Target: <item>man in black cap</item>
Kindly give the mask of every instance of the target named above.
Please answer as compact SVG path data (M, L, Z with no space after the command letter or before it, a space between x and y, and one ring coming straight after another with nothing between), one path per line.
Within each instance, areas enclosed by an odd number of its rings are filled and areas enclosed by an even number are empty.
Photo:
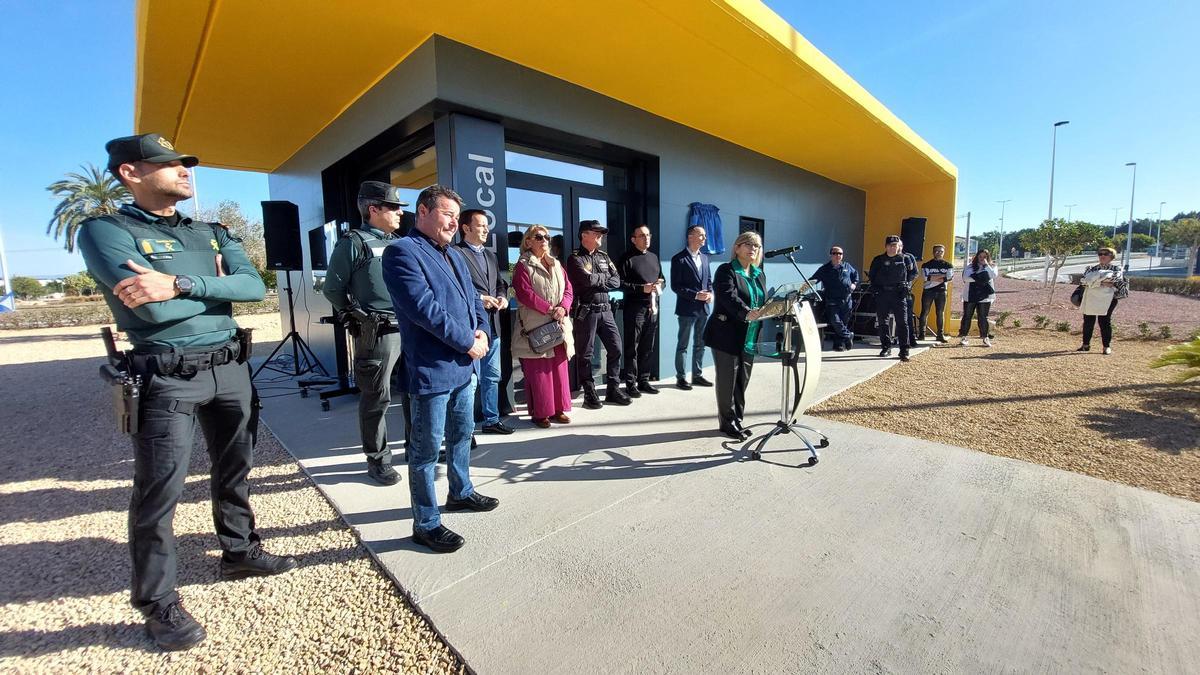
M394 485L401 477L392 467L392 456L387 442L386 413L391 401L391 376L401 352L400 338L393 305L382 275L382 251L395 238L401 222L403 203L396 187L380 181L366 181L361 184L357 200L362 223L339 240L331 256L322 292L343 319L353 339L355 382L360 390L359 419L362 447L367 459L367 475L381 485Z
M232 302L262 300L266 288L239 241L218 223L195 222L177 211L176 203L193 196L187 168L197 165L196 157L177 153L168 140L155 133L110 140L108 169L133 194L134 203L123 205L116 214L92 218L82 223L78 243L89 271L96 279L118 325L133 345L123 364L143 381L137 430L133 432L134 472L129 521L129 542L132 558L132 605L145 614L147 631L162 650L185 650L206 639L205 629L185 610L176 589L176 547L171 518L185 485L196 422L204 432L212 465L211 482L214 520L221 549L220 577L230 579L282 573L297 567L296 559L263 551L247 494L258 418L246 360L250 356L232 315Z
M603 237L609 230L594 219L580 222L579 234L581 245L568 257L566 268L574 294L573 318L577 377L584 393L584 408L595 409L602 407L595 388L592 364L595 338L598 334L606 349L606 372L607 386L605 402L618 405L630 405L630 398L621 391L619 385L619 373L622 351L621 339L612 313L608 292L620 288L620 280L616 266L607 253L600 249Z
M910 328L909 324L910 308L908 297L911 286L917 275L915 260L912 256L903 253L900 236L890 235L885 238L886 252L874 257L870 265L868 275L875 301L878 334L881 342L880 358L892 355L892 337L888 322L888 315L893 316L895 321L895 340L899 347L900 361L909 362L910 338Z

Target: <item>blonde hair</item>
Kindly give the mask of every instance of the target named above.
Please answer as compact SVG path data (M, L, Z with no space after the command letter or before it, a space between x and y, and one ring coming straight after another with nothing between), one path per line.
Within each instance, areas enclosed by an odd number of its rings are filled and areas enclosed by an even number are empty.
M534 234L539 231L545 234L547 238L547 244L549 247L549 241L550 237L548 228L539 224L533 224L528 227L523 236L520 247L520 253L524 253L532 249L530 242Z
M734 242L731 260L737 260L737 247L743 244L751 243L757 245L758 247L753 264L756 266L761 266L763 252L762 245L762 239L758 233L751 231L747 231L741 233Z

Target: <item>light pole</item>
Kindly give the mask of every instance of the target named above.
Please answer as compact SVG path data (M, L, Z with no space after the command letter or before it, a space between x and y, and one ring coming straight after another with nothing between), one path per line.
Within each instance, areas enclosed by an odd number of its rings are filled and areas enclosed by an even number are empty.
M1133 166L1133 173L1131 187L1130 217L1128 222L1127 237L1125 244L1123 258L1123 269L1127 274L1129 270L1129 261L1131 250L1131 245L1133 229L1134 199L1136 184L1136 174L1137 162L1128 162L1124 166Z
M1159 205L1157 224L1157 231L1154 255L1150 257L1150 268L1152 269L1155 256L1162 258L1161 249L1161 236L1162 214L1162 209L1166 202L1162 201Z
M1071 223L1071 211L1073 207L1079 205L1077 204L1067 204L1069 205L1065 205L1068 209L1068 214L1067 221Z
M1002 207L1000 218L1000 232L998 249L997 266L1002 262L1003 256L1004 219L1005 205L1012 200L1010 198L1005 200L997 200L997 203L1000 203Z
M970 234L971 212L969 211L965 214L960 215L956 218L960 219L965 217L967 221L966 228L966 233L964 255L964 270L970 258Z
M1052 162L1050 180L1050 189L1048 213L1048 220L1053 219L1053 200L1056 153L1056 135L1058 127L1069 124L1069 121L1060 121L1053 124L1052 139Z
M1113 233L1112 237L1114 240L1114 246L1115 244L1115 238L1117 233L1118 219L1119 211L1124 209L1124 207L1114 207L1114 218Z

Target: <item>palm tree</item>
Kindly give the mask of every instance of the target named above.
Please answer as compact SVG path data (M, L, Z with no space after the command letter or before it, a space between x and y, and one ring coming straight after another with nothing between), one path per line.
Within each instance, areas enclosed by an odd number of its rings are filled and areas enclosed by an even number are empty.
M89 163L81 168L85 173L68 173L65 179L54 182L46 188L60 199L47 228L47 233L57 240L65 234L64 248L69 252L74 252L76 238L80 225L90 217L116 213L121 205L132 201L132 197L125 186L118 181L108 172Z

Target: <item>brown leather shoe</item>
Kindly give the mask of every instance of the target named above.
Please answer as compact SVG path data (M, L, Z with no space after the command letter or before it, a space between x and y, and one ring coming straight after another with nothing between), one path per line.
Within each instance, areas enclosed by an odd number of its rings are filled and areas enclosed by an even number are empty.
M534 418L532 421L537 427L542 428L550 428L551 424L549 418Z
M569 424L572 420L565 414L560 412L550 418L551 421L564 424Z

